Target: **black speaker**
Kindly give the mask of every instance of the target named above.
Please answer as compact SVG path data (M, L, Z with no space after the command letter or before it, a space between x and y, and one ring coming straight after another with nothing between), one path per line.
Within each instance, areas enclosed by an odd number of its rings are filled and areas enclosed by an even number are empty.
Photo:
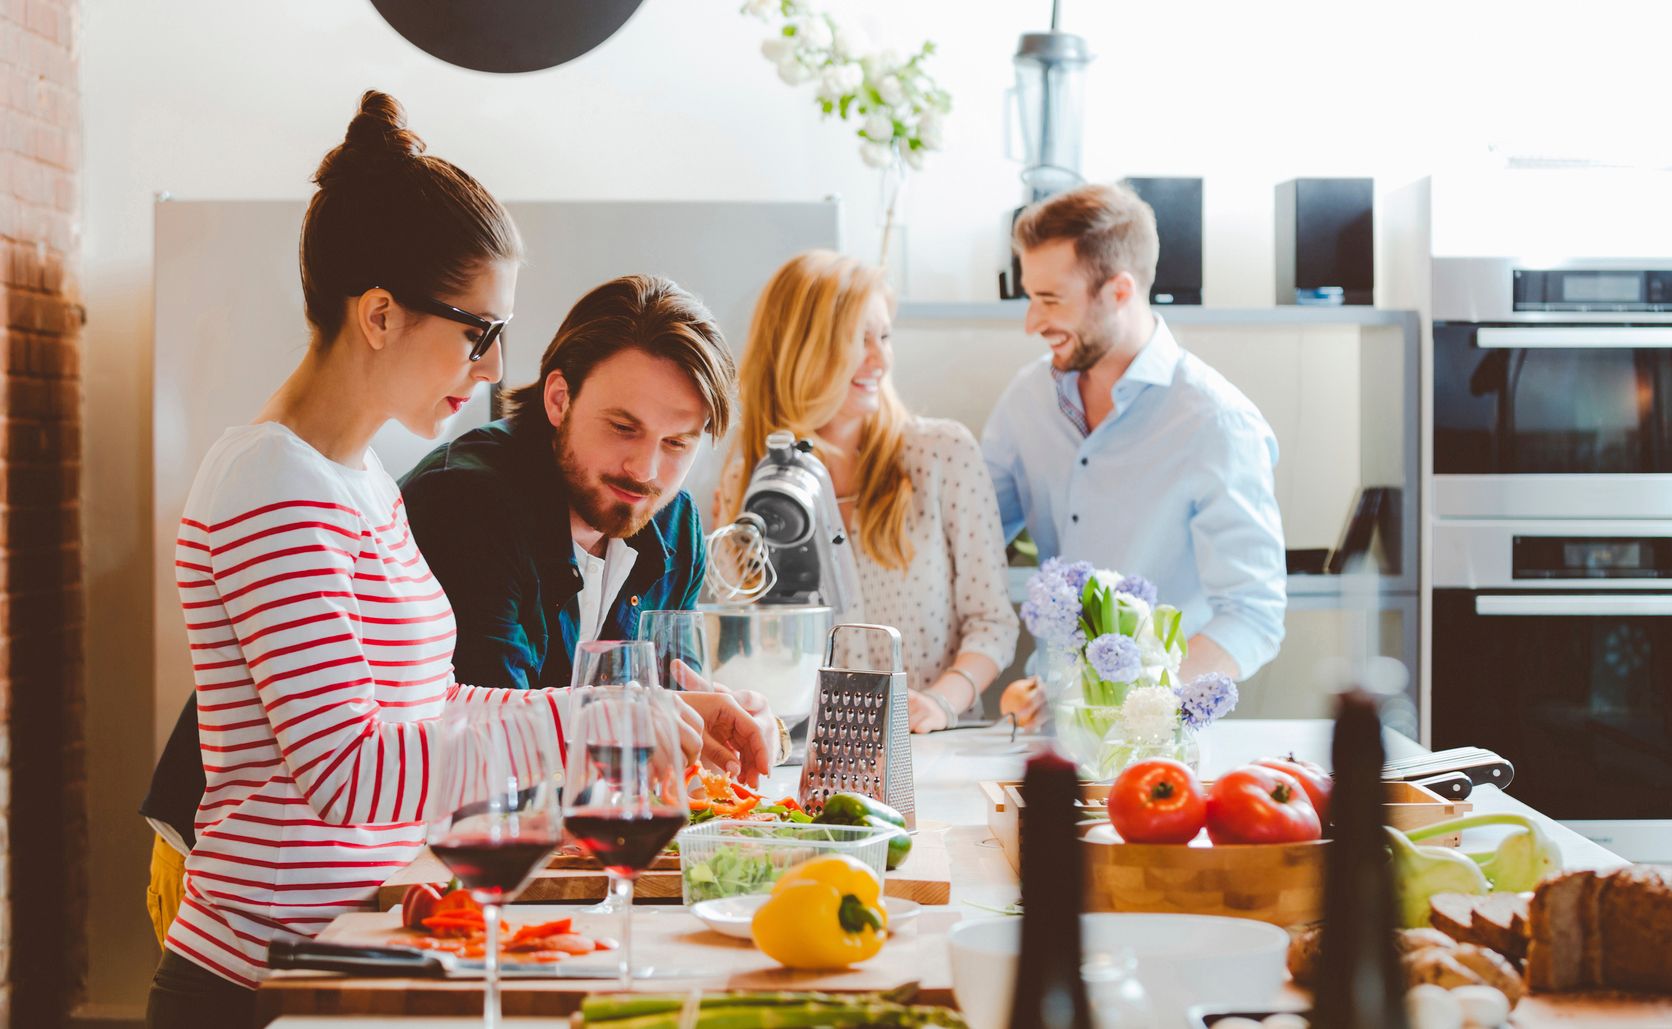
M1282 306L1300 303L1373 305L1374 263L1373 180L1368 178L1308 178L1285 181L1276 187L1276 302Z
M1151 303L1169 305L1200 305L1202 301L1203 267L1202 246L1203 224L1203 180L1199 178L1160 177L1156 178L1128 178L1125 182L1155 211L1160 247L1155 280L1150 292Z

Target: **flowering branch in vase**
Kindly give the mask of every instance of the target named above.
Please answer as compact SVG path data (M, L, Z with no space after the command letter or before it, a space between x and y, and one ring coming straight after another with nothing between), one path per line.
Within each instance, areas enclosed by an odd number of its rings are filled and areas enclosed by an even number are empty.
M938 150L944 145L944 117L951 111L951 97L924 68L924 62L935 53L935 44L927 41L909 58L890 48L872 51L858 28L814 7L806 0L747 0L741 11L775 27L776 32L762 43L762 54L776 65L780 78L792 87L816 80L816 99L823 117L860 122L856 133L863 162L896 178L887 196L880 264L886 266L897 207L906 169L921 170L926 152Z

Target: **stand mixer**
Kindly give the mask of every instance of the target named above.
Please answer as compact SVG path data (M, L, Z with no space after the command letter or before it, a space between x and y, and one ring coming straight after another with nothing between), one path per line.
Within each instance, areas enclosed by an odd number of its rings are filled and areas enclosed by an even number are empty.
M837 504L835 488L823 463L813 454L811 444L796 440L789 431L775 431L767 436L765 455L753 470L744 495L743 510L735 522L717 529L708 539L711 553L707 581L716 598L728 602L825 606L832 609L838 623L852 616L858 600L857 571Z

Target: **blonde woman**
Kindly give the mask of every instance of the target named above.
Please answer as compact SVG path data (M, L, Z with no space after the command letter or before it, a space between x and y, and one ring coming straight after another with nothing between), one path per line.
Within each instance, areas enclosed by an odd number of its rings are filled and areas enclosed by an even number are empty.
M1003 538L992 484L974 436L959 422L915 416L903 406L890 383L892 302L881 271L830 251L816 250L797 255L776 272L757 304L739 372L741 422L719 498L723 518L736 518L746 474L763 456L768 432L783 429L811 442L831 474L857 562L865 620L899 628L911 693L910 725L918 733L948 728L979 705L980 696L1013 657L1019 624L1006 594Z

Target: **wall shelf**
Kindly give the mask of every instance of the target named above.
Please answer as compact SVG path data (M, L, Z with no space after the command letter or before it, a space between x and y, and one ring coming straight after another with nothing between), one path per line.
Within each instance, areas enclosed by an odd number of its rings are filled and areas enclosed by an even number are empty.
M1418 312L1359 306L1320 307L1294 306L1259 308L1236 308L1158 305L1153 309L1170 323L1178 325L1270 326L1279 327L1318 325L1327 326L1400 327L1417 336L1420 325ZM1025 316L1027 300L996 300L992 301L905 301L900 304L896 316L897 322L1014 322L1019 326Z

